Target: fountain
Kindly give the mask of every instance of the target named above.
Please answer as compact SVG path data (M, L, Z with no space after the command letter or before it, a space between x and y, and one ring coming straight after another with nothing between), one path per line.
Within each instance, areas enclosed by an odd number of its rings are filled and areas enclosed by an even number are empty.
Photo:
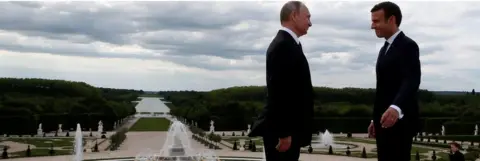
M323 133L319 133L318 137L316 141L312 141L312 148L321 148L326 149L330 147L331 146L335 149L345 149L349 146L348 145L342 144L334 143L334 139L332 134L327 130L324 130L326 131L322 134Z
M199 153L195 152L191 147L189 134L187 126L178 120L174 119L168 130L166 139L162 149L158 153L154 153L153 151L140 153L135 157L135 161L164 161L168 160L175 161L179 161L183 160L188 161L204 160L215 161L219 158L211 151L207 150L203 152Z
M75 136L74 151L74 156L73 161L82 161L83 159L83 138L80 124L77 124Z

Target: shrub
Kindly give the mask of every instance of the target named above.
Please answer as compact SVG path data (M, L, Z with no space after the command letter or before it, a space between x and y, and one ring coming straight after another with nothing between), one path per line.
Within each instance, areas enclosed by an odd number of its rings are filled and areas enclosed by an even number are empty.
M363 158L367 158L367 155L365 147L363 147L362 153L361 157Z
M119 130L114 134L110 137L110 145L109 149L113 151L113 150L117 150L118 148L123 142L126 138L126 133L129 131L125 128L123 128Z
M26 156L29 157L31 156L31 152L30 145L28 145L27 148L26 152Z
M8 154L7 149L9 149L5 146L4 146L2 154L2 159L8 159Z

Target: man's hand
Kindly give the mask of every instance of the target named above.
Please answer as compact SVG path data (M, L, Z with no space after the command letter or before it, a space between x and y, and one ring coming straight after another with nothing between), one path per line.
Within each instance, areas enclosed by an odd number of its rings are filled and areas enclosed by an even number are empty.
M375 138L375 131L374 124L372 121L368 128L368 137L371 138Z
M394 108L390 107L389 107L383 114L380 122L383 128L389 128L393 126L397 121L399 117L399 113Z
M279 143L277 144L276 149L280 152L284 152L288 150L290 148L291 144L291 136L287 136L289 137L281 138L279 139Z

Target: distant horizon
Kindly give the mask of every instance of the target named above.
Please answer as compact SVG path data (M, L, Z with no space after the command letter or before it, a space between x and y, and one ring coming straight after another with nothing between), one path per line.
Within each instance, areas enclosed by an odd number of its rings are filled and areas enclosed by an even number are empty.
M59 80L77 82L83 82L95 87L100 88L124 89L129 90L141 90L145 92L152 92L173 91L191 91L206 92L214 90L229 88L236 87L241 87L256 86L260 87L261 86L267 86L265 85L237 85L226 87L222 87L211 89L205 90L185 89L175 89L161 90L141 89L135 88L121 87L103 86L99 86L89 82L85 81L78 80L58 79L49 78L33 77L0 77L1 78L23 79L36 79L55 80ZM433 90L420 88L420 90L427 90L433 92L471 92L473 88L469 90ZM336 87L322 86L314 85L314 87L323 87L336 89L349 88L370 89L374 89L376 88L368 87L354 87L350 86L342 87Z

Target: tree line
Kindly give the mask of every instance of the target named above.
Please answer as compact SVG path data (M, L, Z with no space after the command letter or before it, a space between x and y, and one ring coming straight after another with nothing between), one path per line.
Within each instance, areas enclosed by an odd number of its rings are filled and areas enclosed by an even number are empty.
M242 87L234 87L214 90L206 92L190 91L162 91L158 93L170 102L171 114L198 122L200 128L208 129L210 120L215 120L215 127L219 130L232 130L247 129L247 124L251 124L256 117L265 105L265 86L244 86ZM340 88L314 87L315 101L314 113L316 118L314 124L320 132L326 129L336 132L364 132L370 122L373 106L375 99L375 89L351 88ZM450 126L458 131L473 132L474 124L480 123L480 97L473 92L465 92L465 94L453 95L444 95L426 90L419 90L420 112L422 119L423 128L426 132L437 133L441 132L441 125ZM459 126L464 127L464 130L457 130Z
M97 130L98 123L101 119L104 125L104 130L111 130L115 122L136 113L134 102L143 91L122 89L100 88L95 87L83 82L79 82L60 80L6 78L0 78L0 134L36 134L38 128L38 124L42 123L42 127L45 132L58 130L58 124L62 124L62 130L76 129L76 123L80 123L85 130L91 129Z

